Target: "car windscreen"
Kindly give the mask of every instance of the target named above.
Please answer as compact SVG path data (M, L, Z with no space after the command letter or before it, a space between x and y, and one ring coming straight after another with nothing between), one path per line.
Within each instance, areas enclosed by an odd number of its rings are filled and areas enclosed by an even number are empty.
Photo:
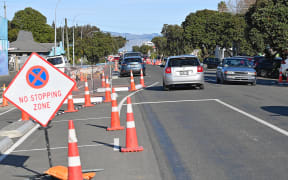
M175 67L190 66L199 66L200 64L197 58L172 58L174 59L170 59L168 63L168 67Z
M228 59L224 60L224 66L227 67L247 67L251 66L251 65L247 59Z
M52 65L56 65L64 63L63 62L61 57L57 58L48 58L47 61L51 63Z
M125 63L136 62L142 63L142 60L138 58L128 58L130 59L125 59L124 61Z

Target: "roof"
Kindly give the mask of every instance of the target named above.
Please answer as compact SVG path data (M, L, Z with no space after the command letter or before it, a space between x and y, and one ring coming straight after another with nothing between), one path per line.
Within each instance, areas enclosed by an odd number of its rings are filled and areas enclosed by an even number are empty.
M174 58L180 58L187 57L190 58L188 57L192 58L190 57L197 58L197 56L193 55L179 55L177 56L172 56L168 57L169 59Z
M31 32L20 30L16 41L10 43L10 48L9 52L29 52L27 53L34 52L49 52L53 46L53 43L41 43L35 42L33 37L32 32Z

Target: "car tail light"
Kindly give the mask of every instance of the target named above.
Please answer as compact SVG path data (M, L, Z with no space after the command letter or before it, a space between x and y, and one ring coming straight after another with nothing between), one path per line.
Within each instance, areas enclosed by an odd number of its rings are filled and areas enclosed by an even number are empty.
M171 67L167 67L165 70L166 75L167 74L170 74L171 72Z
M283 60L282 59L281 64L286 64L285 60Z
M197 68L197 72L203 72L203 67L202 66L198 66Z

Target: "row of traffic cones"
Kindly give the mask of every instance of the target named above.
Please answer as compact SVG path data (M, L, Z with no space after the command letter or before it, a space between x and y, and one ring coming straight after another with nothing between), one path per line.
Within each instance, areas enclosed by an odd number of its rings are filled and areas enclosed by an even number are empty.
M132 70L130 72L130 91L136 91L137 90L135 84L134 78ZM146 87L144 80L143 72L141 68L140 75L140 83L142 87Z
M283 75L281 70L279 73L279 77L278 82L279 84L284 83L283 80ZM285 78L287 78L285 83L288 83L288 76Z

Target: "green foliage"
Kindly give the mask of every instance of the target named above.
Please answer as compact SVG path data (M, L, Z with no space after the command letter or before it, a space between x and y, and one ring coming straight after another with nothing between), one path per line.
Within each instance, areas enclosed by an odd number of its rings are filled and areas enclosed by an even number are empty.
M132 46L132 51L135 52L140 52L140 47L138 46Z
M152 40L152 41L154 44L156 48L156 52L159 56L160 55L166 56L168 51L166 48L167 44L167 39L166 37L158 36L156 38L155 36Z
M254 48L264 51L267 46L271 48L270 52L270 55L275 56L278 52L282 56L284 52L288 45L288 0L260 0L251 8L250 8L245 17L248 25L247 28L247 34L249 41Z
M16 39L15 36L16 32L18 33L19 30L24 30L29 31L33 33L34 40L40 42L53 42L54 40L54 36L53 32L54 32L53 28L47 24L46 25L47 21L45 16L44 16L39 12L29 7L15 13L14 17L11 22L9 28L9 34L12 36L9 36L9 41L12 41Z

